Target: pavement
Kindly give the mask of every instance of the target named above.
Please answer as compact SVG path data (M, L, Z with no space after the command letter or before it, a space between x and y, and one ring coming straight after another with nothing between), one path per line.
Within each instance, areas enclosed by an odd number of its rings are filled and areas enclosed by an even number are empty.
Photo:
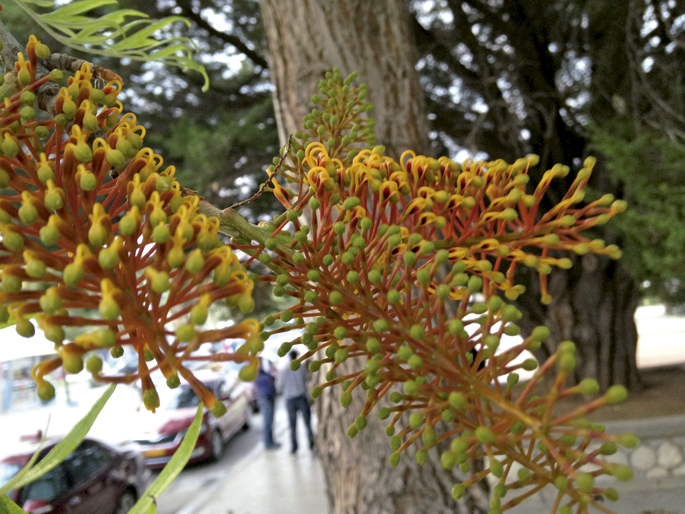
M202 492L195 501L185 505L177 514L323 514L328 513L323 470L315 451L310 450L302 420L298 418L298 452L292 456L290 449L287 415L283 401L280 397L276 405L274 425L274 439L282 445L278 449L267 450L261 442L227 474L214 484ZM261 431L261 418L259 423L255 422L252 429Z

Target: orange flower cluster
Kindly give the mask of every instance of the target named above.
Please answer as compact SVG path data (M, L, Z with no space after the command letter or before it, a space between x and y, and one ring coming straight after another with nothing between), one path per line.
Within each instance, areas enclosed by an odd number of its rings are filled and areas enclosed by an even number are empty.
M274 193L288 211L265 228L273 233L258 260L284 272L271 278L276 296L288 295L299 300L294 306L264 321L267 328L278 320L289 324L272 332L304 329L306 333L279 349L283 356L297 343L308 349L292 366L313 358L309 369L325 371L326 382L311 391L316 398L327 388L338 387L343 407L350 405L353 394L365 394L366 404L347 432L351 438L367 426L367 415L377 406L380 419L388 419L392 465L397 465L405 448L423 441L415 456L420 465L427 460L427 451L447 439L451 448L440 455L445 468L470 469L469 460L485 458L488 465L452 491L459 499L467 486L492 473L498 481L492 513L506 510L549 483L570 500L562 510L596 504L596 494L615 500L616 490L595 487L594 478L607 473L626 481L632 476L629 467L608 463L601 457L616 451L616 442L631 447L638 443L634 435L609 435L583 418L590 410L624 399L626 390L619 386L577 411L565 416L553 416L552 407L562 397L599 392L593 379L565 388L565 378L576 368L575 345L564 341L555 355L539 367L534 358L513 364L524 350L537 350L550 331L540 326L519 345L498 352L502 337L520 334L520 312L500 296L513 300L525 291L513 281L517 265L532 268L540 274L543 302L550 302L545 279L554 267L570 268L573 261L557 254L564 251L620 257L618 247L584 237L583 231L606 222L626 206L609 195L583 205L584 193L595 159L587 159L561 201L547 212L540 212L540 203L552 179L566 177L570 168L558 164L546 173L534 190L527 192L529 168L539 161L535 155L509 164L503 161L456 163L444 157L436 160L405 151L399 163L384 155L383 147L368 148L358 153L351 145L368 134L369 121L362 119L364 88L353 89L334 72L321 86L321 94L314 99L327 107L307 118L308 135L300 134L291 158L277 173L296 185L297 193L274 183ZM543 397L530 394L541 378L556 371L551 390ZM518 385L517 369L537 370L528 383ZM508 490L522 489L521 495L503 505L499 500ZM340 365L351 360L354 371Z
M230 247L222 243L218 234L219 220L198 213L198 196L183 196L172 166L162 171L162 159L143 144L144 128L136 124L136 116L124 113L118 98L122 83L112 80L101 89L93 88L90 66L86 64L61 88L55 102L55 118L39 122L33 107L39 87L49 80L62 82L61 71L36 80L37 58L50 52L32 36L27 46L28 61L20 53L16 71L22 91L4 100L0 116L0 231L2 235L0 319L14 318L18 334L31 338L35 327L27 318L35 316L47 339L55 343L59 356L38 365L33 371L41 398L52 398L55 389L43 376L61 365L67 373L79 373L85 366L99 382L128 382L141 379L145 406L154 411L160 401L150 374L159 368L170 388L179 386L179 373L216 415L226 409L185 366L201 343L256 336L258 324L253 320L220 330L203 329L211 303L223 300L251 310L253 284ZM125 345L133 348L139 356L138 372L123 376L103 376L101 359L94 354L84 360L92 350L108 348L114 357L121 357ZM223 359L250 361L243 375L256 371L258 346L246 344L239 355L224 355ZM65 340L65 327L89 327L71 342Z

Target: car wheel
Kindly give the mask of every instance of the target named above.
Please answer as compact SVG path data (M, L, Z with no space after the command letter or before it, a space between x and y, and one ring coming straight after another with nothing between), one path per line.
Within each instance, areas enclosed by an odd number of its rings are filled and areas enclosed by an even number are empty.
M211 449L212 451L211 456L211 460L216 461L220 459L223 453L223 438L221 434L220 430L216 429L212 434L211 443Z
M248 407L245 411L245 418L244 423L242 427L242 430L246 431L250 429L251 423L251 409Z
M130 491L124 491L117 501L115 510L115 514L127 514L133 507L136 503L136 498L134 494Z

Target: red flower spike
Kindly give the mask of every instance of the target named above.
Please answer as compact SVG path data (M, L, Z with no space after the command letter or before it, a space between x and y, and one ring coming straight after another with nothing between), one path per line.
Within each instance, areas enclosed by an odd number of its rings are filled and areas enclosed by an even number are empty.
M276 292L299 298L300 302L276 317L315 320L306 324L307 333L278 350L283 356L296 343L307 347L299 361L315 358L313 368L325 370L327 382L311 391L316 398L323 388L343 384L341 403L346 407L359 387L366 390L366 401L361 413L363 417L378 405L381 419L391 418L389 434L404 413L409 425L391 441L394 463L402 451L425 434L426 450L437 440L454 437L452 449L441 457L446 467L486 456L491 466L465 482L465 487L492 472L503 481L513 461L525 466L520 476L508 479L514 489L552 482L562 474L571 480L564 492L572 502L587 501L587 496L574 481L577 467L590 462L598 466L597 475L613 470L598 453L586 450L590 442L615 441L616 436L585 428L583 416L614 398L596 400L570 416L554 419L549 414L557 399L580 392L577 387L564 388L564 378L575 368L574 346L566 344L540 367L524 391L515 387L518 375L510 375L505 386L497 379L520 369L533 370L537 362L512 363L526 349L535 350L550 333L542 326L519 345L498 354L501 336L519 333L515 323L522 314L498 296L498 291L513 300L526 290L514 282L514 268L520 264L534 268L540 273L543 304L552 300L546 290L546 275L555 267L570 268L570 259L548 257L549 250L570 250L580 254L589 252L617 257L620 251L589 240L581 232L625 208L623 204L613 208L605 201L582 206L583 192L594 163L588 160L562 201L542 216L536 216L540 201L551 180L565 176L569 168L559 165L548 171L533 194L527 194L528 168L538 163L535 155L508 165L505 161L455 163L446 158L436 160L406 151L399 163L383 155L382 146L360 152L346 146L328 148L315 140L322 113L317 111L305 119L311 131L281 175L299 178L299 191L288 198L296 210L311 207L311 227L301 227L289 245L293 253L278 252L278 262L288 273L271 279L280 287ZM348 111L360 92L335 79L324 86L332 100L326 114L337 116L345 127L361 121ZM539 398L530 395L534 383L560 366L550 395ZM443 434L435 434L434 420L440 418L451 423ZM366 425L362 421L349 429L351 437ZM277 333L306 326L299 323L278 329ZM336 376L341 365L349 360L344 376ZM280 222L273 238L287 225ZM337 141L355 135L338 134ZM401 394L392 384L402 385Z
M248 338L255 335L254 325L245 323L222 330L202 330L206 316L190 314L194 307L250 294L254 285L229 247L219 242L218 220L199 214L197 197L183 197L172 166L161 172L162 159L142 144L145 131L131 114L122 115L123 106L116 99L122 84L113 80L101 90L92 87L90 66L85 63L60 91L55 103L57 117L47 121L19 120L20 93L4 102L2 119L18 119L18 128L1 132L0 180L13 194L0 197L0 227L5 255L0 258L3 287L0 296L2 311L16 320L18 332L29 337L34 327L25 317L38 312L38 325L55 344L60 357L38 365L33 371L42 398L49 398L55 390L43 377L61 366L71 374L83 370L83 356L92 349L109 348L116 357L126 345L140 354L138 371L124 376L106 376L95 366L92 375L97 381L128 383L142 378L145 405L153 411L159 403L151 376L158 368L166 378L182 374L210 409L216 401L185 366L187 361L197 360L193 352L201 343L219 341L227 337ZM31 36L27 50L29 62L20 54L16 68L25 91L34 91L46 79L35 80L36 52L45 53L44 45ZM255 361L254 353L217 355L212 360ZM173 337L175 327L190 326L195 335L189 342ZM64 327L90 327L72 342L65 341ZM46 291L22 291L22 281L46 285ZM102 129L106 134L89 144L90 133ZM186 267L186 253L196 247L191 265ZM143 356L148 348L155 359L148 363Z

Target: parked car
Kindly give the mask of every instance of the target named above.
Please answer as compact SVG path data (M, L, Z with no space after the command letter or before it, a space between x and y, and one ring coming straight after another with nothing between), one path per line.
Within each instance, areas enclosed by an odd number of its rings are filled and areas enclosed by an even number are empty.
M179 387L170 390L162 383L158 389L160 393L160 406L153 415L141 407L133 441L142 447L148 468L162 468L178 449L187 430L193 422L200 400L187 382L182 382ZM251 415L247 388L231 373L203 370L194 374L226 407L226 413L218 419L205 408L199 438L188 462L219 459L222 455L225 442L242 429L248 429Z
M115 448L93 438L86 438L64 461L47 473L23 487L9 492L10 498L27 512L34 514L126 514L146 490L150 477L150 471L146 469L144 458L138 448L130 447ZM5 483L28 463L36 449L36 443L17 453L3 458L0 462L0 484ZM39 459L43 458L59 441L51 441L46 443L41 451Z

